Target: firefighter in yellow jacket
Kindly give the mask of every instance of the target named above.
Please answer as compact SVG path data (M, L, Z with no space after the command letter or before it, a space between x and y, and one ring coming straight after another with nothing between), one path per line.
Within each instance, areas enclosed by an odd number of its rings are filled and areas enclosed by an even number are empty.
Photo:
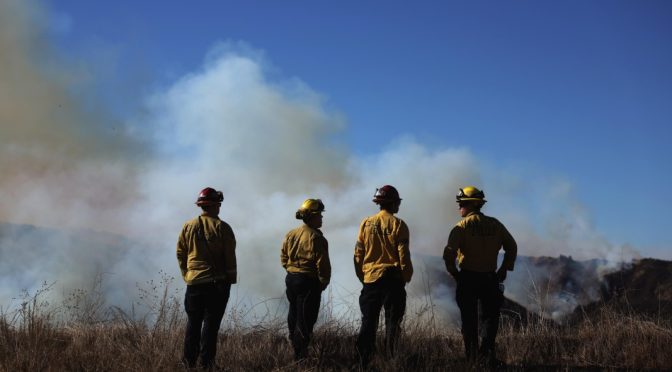
M463 341L465 346L465 353L469 361L482 363L489 367L496 367L499 362L495 357L495 341L499 323L500 310L503 300L503 293L500 284L506 279L507 271L513 271L517 252L517 245L513 237L502 223L495 218L484 215L480 210L486 202L483 192L472 185L459 190L456 197L462 219L451 231L443 255L447 271L455 278L457 284L456 291L456 301L461 312ZM480 300L483 329L481 333L482 337L479 349L479 319L478 304ZM504 256L501 266L497 268L498 253L503 248Z
M222 192L208 187L201 191L195 204L203 209L201 215L185 223L178 239L177 248L177 259L183 278L187 285L184 304L188 319L186 329L184 343L183 362L187 368L195 367L200 355L200 366L209 369L215 366L217 336L229 297L231 285L237 282L237 268L235 251L236 243L234 234L230 226L218 218L223 197Z
M294 351L295 361L307 357L307 349L318 314L320 305L321 293L328 286L331 275L331 268L328 249L328 243L320 229L322 225L324 206L320 199L306 199L295 214L296 219L303 220L304 224L290 231L284 239L281 250L281 263L287 272L286 279L286 294L289 301L288 323L289 335Z
M360 225L359 232L354 254L354 262L356 275L363 284L359 299L360 308L362 313L362 322L356 347L361 364L366 368L375 349L375 341L380 311L384 306L385 312L385 345L387 353L394 354L401 322L405 313L406 301L405 283L410 282L413 272L409 248L409 230L405 222L393 214L398 213L401 200L398 191L392 186L386 185L376 190L373 201L380 206L380 212L363 220Z

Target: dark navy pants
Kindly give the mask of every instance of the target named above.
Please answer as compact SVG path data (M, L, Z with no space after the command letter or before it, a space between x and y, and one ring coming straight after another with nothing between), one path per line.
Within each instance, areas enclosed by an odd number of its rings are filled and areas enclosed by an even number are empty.
M461 270L457 278L456 301L461 312L462 330L466 357L473 362L478 358L495 358L495 340L498 330L500 313L500 309L503 302L503 294L499 288L499 282L495 273L485 273ZM481 323L480 332L481 340L479 349L479 301L481 308Z
M375 350L376 331L378 327L380 311L385 308L385 344L386 350L390 355L394 354L397 341L406 306L406 297L405 284L398 269L392 268L386 271L381 278L372 283L364 283L359 300L360 307L362 314L362 322L356 346L361 363L365 366L369 363L372 354Z
M313 329L318 317L322 290L320 281L316 278L306 274L296 273L288 273L285 280L286 284L286 294L289 301L288 324L289 336L293 346L296 360L306 357L307 353L307 349L312 335Z
M215 359L218 333L229 297L231 285L222 283L204 283L204 284L187 285L184 304L188 319L185 335L183 361L188 367L195 367L200 354L200 366L208 368L213 366Z

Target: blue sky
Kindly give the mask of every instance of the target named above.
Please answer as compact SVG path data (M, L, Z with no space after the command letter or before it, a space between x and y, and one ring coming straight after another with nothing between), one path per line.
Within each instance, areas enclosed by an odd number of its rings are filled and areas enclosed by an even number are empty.
M407 135L430 148L467 148L489 169L520 174L534 186L540 178L557 177L569 180L577 199L589 210L596 228L618 244L627 243L646 248L651 255L672 258L668 208L672 203L671 147L672 97L672 1L437 1L433 2L217 1L180 2L136 1L101 2L60 0L47 2L51 20L50 33L64 59L96 61L98 68L97 91L119 116L132 111L147 91L172 84L174 80L200 67L211 47L221 41L242 42L262 54L271 67L271 75L283 79L295 77L323 96L325 106L342 116L346 126L338 136L354 153L363 156L377 153Z

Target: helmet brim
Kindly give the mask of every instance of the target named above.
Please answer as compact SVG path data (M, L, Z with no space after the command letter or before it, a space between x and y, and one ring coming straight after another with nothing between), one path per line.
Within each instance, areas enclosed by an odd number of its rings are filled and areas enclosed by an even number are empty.
M373 202L379 204L379 203L390 202L399 202L403 200L404 199L398 198L400 199L377 199L376 198L372 199Z
M222 203L221 202L213 201L197 201L195 204L200 207L205 206L213 206L218 205L216 206L221 206Z
M478 201L487 202L487 200L486 199L474 198L462 198L458 200L455 201L458 203L466 201Z

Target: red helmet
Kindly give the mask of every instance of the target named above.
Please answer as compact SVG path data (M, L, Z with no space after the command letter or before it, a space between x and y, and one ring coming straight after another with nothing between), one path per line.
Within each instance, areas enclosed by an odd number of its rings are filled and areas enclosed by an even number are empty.
M217 191L214 189L209 187L205 187L200 193L195 204L200 207L207 206L220 205L223 200L223 195L221 191Z
M389 185L385 185L380 188L376 189L373 199L373 203L379 204L389 202L395 202L403 200L399 196L399 194L395 187Z

